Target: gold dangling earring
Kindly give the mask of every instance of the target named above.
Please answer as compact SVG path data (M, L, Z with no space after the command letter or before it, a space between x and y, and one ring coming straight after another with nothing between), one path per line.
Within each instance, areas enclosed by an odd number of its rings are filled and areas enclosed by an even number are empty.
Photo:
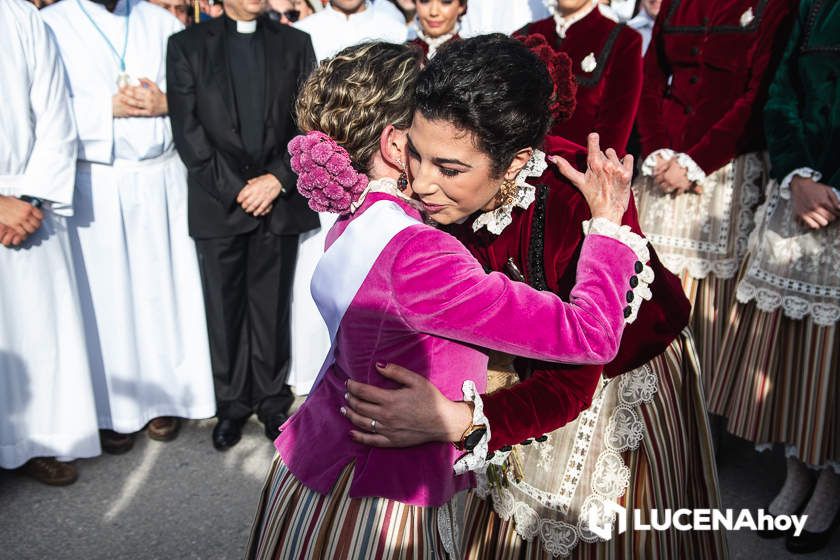
M506 206L511 205L515 202L518 188L514 180L509 179L505 179L502 184L498 193L497 198L500 206Z
M403 193L407 188L409 183L405 169L405 167L400 158L397 158L397 162L400 168L401 168L401 172L397 180L397 188Z

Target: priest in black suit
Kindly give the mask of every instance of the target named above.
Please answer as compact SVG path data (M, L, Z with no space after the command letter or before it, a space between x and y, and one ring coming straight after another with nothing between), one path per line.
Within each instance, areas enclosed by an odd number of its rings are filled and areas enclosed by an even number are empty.
M170 38L167 55L167 96L176 147L189 172L189 230L197 245L203 284L219 420L213 432L213 445L222 451L238 443L243 425L252 412L257 413L269 438L276 438L278 426L284 422L294 398L287 381L290 358L290 301L299 234L319 227L319 219L296 189L296 177L290 167L287 144L298 132L294 122L295 93L317 63L308 34L261 17L262 0L225 0L226 16L188 28Z

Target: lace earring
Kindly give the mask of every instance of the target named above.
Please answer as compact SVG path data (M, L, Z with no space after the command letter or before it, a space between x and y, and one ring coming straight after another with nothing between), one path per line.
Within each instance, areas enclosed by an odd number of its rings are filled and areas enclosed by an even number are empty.
M409 183L405 168L405 166L399 157L397 157L397 162L400 168L401 168L401 172L397 180L397 186L400 191L403 192L407 189Z

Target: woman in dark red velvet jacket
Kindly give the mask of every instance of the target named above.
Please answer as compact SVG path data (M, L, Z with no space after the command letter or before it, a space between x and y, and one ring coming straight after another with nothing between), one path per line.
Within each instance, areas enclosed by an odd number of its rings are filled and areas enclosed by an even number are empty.
M552 17L529 24L514 34L525 36L537 34L544 36L555 49L568 55L572 61L575 80L578 86L575 112L569 120L557 122L551 131L551 135L560 136L584 146L589 133L598 131L602 147L613 147L620 155L625 152L636 115L642 86L642 39L637 32L623 24L618 24L602 14L593 0L554 0Z
M639 275L654 274L649 294L640 292L634 279L628 286L628 316L638 311L635 321L626 328L617 359L606 367L576 367L517 360L514 367L522 382L480 397L475 405L490 428L489 447L492 462L481 490L468 498L465 549L467 558L544 557L567 554L580 544L577 557L645 558L655 554L663 558L726 558L724 535L713 532L655 532L640 540L632 530L605 543L591 544L593 535L586 527L587 514L603 498L618 501L623 494L628 508L718 508L719 498L712 453L695 352L689 333L683 332L690 310L678 279L663 267L652 251L648 269L639 264ZM583 238L582 225L590 216L581 194L553 169L546 171L539 154L523 174L515 204L504 210L476 215L450 230L488 270L506 273L539 288L567 296L573 284L577 257ZM370 428L370 418L358 411L377 411L378 434L355 433L356 440L373 445L402 446L447 439L447 434L462 433L464 426L450 424L465 415L452 409L468 405L448 401L421 377L391 365L379 370L406 387L390 392L350 382L348 416L360 429ZM583 148L559 137L548 137L544 149L586 169ZM573 107L574 87L559 87L558 111L567 115ZM504 488L497 485L501 471L520 461L521 485L514 476ZM632 203L623 222L638 233L640 229ZM554 507L533 499L536 491L552 497ZM516 443L520 460L512 460L507 455ZM490 492L493 504L480 498ZM567 58L565 80L571 79ZM554 72L556 80L563 81L562 72ZM506 467L496 465L507 456Z
M685 290L693 304L692 330L698 343L705 388L709 392L734 295L735 280L754 224L754 210L762 195L768 172L761 152L764 148L761 115L775 62L780 56L786 41L796 0L663 0L645 62L645 78L638 119L644 161L643 174L635 187L642 228L658 251L665 265L683 278Z
M415 23L417 37L408 42L419 46L429 58L434 57L438 48L450 41L459 39L459 20L467 11L467 0L416 0L417 17Z

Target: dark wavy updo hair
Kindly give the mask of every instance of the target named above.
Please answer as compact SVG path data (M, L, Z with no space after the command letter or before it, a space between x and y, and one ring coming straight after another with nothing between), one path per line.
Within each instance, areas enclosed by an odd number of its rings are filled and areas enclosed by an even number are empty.
M477 148L488 155L492 162L493 175L498 178L508 168L517 152L525 148L541 146L545 136L551 125L554 84L545 64L524 43L501 34L492 34L451 42L441 49L419 76L416 89L416 108L426 119L450 122L458 128L474 135Z

